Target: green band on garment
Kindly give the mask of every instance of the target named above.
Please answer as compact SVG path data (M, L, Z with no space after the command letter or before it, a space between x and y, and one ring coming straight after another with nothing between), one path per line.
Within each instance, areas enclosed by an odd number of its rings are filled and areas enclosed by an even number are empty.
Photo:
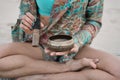
M101 28L102 24L96 21L92 20L90 21L89 21L86 23L92 24L92 25L97 27L100 28Z
M81 47L86 44L90 42L92 37L90 33L91 32L89 32L86 30L82 30L77 33L73 35L73 39L75 44L77 44L77 46Z

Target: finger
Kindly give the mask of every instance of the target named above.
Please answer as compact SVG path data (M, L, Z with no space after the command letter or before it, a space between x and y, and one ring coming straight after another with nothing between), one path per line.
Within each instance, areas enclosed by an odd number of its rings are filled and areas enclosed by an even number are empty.
M40 23L42 28L44 27L44 24L42 22Z
M25 15L21 18L26 21L32 26L33 22L28 16Z
M52 51L47 48L44 49L45 53L50 54Z
M51 52L50 55L52 56L56 56L56 52Z
M64 51L66 52L56 52L56 55L60 56L61 55L66 55L70 52L68 51Z
M84 64L87 66L89 66L95 69L97 68L96 62L100 61L98 60L100 59L94 59L84 58L83 61L84 59Z
M20 26L20 27L23 31L25 26L26 27L25 25L21 23Z
M79 48L75 43L73 47L70 51L73 52L78 52Z
M65 54L64 57L67 58L68 56L68 54Z
M93 61L95 64L99 63L100 60L98 59L93 59Z
M34 22L35 21L35 17L29 12L27 12L26 15Z
M20 24L20 28L24 30L22 31L25 31L25 33L31 34L32 32L30 29L23 24Z
M23 19L21 22L21 24L24 24L26 28L27 26L30 30L31 29L31 25L25 20Z
M94 69L98 68L97 67L97 66L94 62L90 62L90 66Z

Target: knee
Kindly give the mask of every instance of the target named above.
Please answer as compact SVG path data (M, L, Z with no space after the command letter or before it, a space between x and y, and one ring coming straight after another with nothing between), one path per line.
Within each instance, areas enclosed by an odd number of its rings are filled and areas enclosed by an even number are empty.
M119 79L116 80L120 80L120 66L118 69L117 67L115 71L114 68L112 71L114 72L112 72L115 77Z
M23 67L25 67L28 63L29 62L31 61L25 56L21 55L13 55L11 56L5 57L1 59L0 60L0 70L8 70L17 69Z
M1 58L5 57L5 53L6 54L11 51L10 50L7 46L0 46L0 58Z
M6 57L7 56L11 54L12 54L16 53L13 51L15 51L14 46L15 43L8 43L10 44L6 44L0 45L0 58Z

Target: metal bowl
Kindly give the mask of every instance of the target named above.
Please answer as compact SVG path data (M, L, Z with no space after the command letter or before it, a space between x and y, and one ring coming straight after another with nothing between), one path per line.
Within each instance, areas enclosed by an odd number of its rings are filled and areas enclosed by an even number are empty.
M56 36L51 36L48 41L48 48L51 50L56 51L60 51L60 52L69 50L73 47L74 43L72 37L68 35L54 35Z

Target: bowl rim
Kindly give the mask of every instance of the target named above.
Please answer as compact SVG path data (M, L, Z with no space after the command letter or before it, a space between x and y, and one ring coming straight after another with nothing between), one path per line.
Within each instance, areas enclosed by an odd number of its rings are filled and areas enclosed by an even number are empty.
M57 46L64 46L73 45L74 43L72 36L68 35L54 35L53 37L52 35L49 39L48 44L50 45ZM67 36L67 39L68 40L62 41L58 42L60 41L54 41L54 39L61 39L60 37L60 36L64 37L63 36L66 38L62 38L62 39L66 39ZM52 41L50 38L53 38ZM65 45L60 45L63 44ZM56 44L57 44L58 45L56 45Z
M50 39L51 41L55 39L67 39L66 41L73 39L72 38L72 36L68 35L56 35L49 37L49 41ZM62 37L63 37L64 38L62 38Z

